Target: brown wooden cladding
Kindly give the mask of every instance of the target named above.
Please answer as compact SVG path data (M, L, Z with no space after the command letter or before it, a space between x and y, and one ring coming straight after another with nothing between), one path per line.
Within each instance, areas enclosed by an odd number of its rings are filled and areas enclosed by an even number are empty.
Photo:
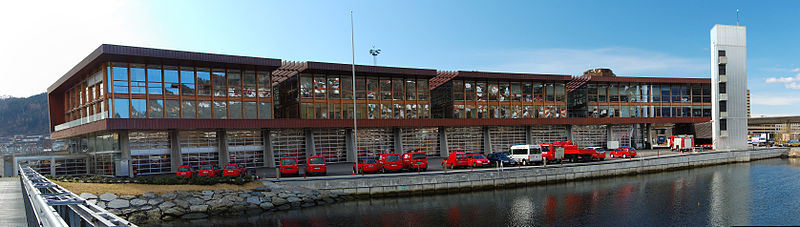
M371 75L386 76L421 76L431 78L436 76L436 70L430 69L406 68L378 66L355 65L355 69L357 76L367 76ZM352 65L348 64L327 63L321 62L314 62L310 61L306 63L306 68L299 71L306 73L315 73L338 74L347 74L352 73Z
M347 128L352 127L353 119L283 119L260 120L248 119L116 119L112 118L94 122L51 133L52 139L62 139L99 131L130 130L173 130L233 129L280 128ZM711 121L711 117L657 117L653 118L537 118L515 119L358 119L358 128L379 127L447 127L478 126L508 126L531 125L568 125L611 124L662 123L698 123Z
M589 83L600 82L611 82L634 83L644 83L651 84L666 83L689 84L711 84L711 78L678 78L656 77L627 77L605 76L600 77L591 77Z

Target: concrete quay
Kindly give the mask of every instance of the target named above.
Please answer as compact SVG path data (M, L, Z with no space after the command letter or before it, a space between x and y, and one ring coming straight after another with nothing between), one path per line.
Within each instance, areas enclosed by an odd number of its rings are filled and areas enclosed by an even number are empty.
M309 178L305 179L280 179L277 183L355 196L374 197L406 195L430 193L511 187L527 185L536 185L561 182L668 171L740 162L747 162L756 160L783 157L787 155L789 148L730 151L719 151L684 154L675 154L656 157L647 157L601 162L581 163L560 165L534 166L515 168L436 171L432 172L383 175L349 176Z

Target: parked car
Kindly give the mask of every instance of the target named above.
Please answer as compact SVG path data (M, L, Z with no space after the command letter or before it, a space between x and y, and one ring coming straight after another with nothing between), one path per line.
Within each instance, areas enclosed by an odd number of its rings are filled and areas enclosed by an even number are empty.
M237 164L227 164L224 169L223 172L223 176L242 176L246 175L246 172L245 168Z
M399 172L403 170L403 161L400 155L399 154L391 153L387 153L385 154L381 154L378 159L378 163L382 172L395 171Z
M326 162L324 157L320 156L312 156L307 158L306 166L306 170L305 170L307 175L315 175L319 174L322 175L326 175L327 173L327 167Z
M635 148L631 147L620 147L610 152L610 156L611 158L618 157L626 158L631 157L631 158L636 156L637 154Z
M281 177L286 176L298 176L299 172L298 161L296 157L283 157L282 159L281 157L279 164L280 164L279 169L280 175Z
M176 171L176 176L183 177L191 177L193 176L193 172L191 167L189 166L183 165L185 166L179 166L177 173Z
M442 166L443 168L447 168L466 167L469 165L467 156L465 152L453 152L449 153L448 158L442 161Z
M494 152L487 155L487 159L490 161L490 165L495 166L499 165L498 164L499 162L503 166L513 166L517 165L517 162L510 157L506 153L500 152Z
M217 167L215 166L217 165L202 165L199 169L198 177L199 176L205 176L212 177L221 176L222 174L222 170Z
M799 147L800 145L800 141L796 140L790 140L782 144L783 147Z
M604 160L606 157L606 152L605 148L601 147L588 147L585 149L592 149L595 151L593 155L592 153L592 158L595 160Z
M511 154L510 158L514 159L514 161L523 165L529 165L533 163L541 163L546 156L543 152L543 147L540 145L514 145L510 147Z
M426 171L427 169L428 163L427 156L425 152L411 152L403 154L402 158L403 162L403 168L407 170L413 170Z
M471 154L467 154L468 164L469 166L474 167L486 167L490 166L490 162L483 154L477 153L469 153Z
M358 175L359 174L364 173L373 173L377 172L381 169L380 168L376 159L369 157L363 157L359 159L357 164L354 164L353 171L355 174L357 170Z

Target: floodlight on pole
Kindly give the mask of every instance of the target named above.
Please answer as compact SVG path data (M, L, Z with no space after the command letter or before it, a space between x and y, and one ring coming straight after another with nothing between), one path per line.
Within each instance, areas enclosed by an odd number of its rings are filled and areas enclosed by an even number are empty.
M369 50L369 52L373 57L374 66L377 66L377 57L381 52L381 50L376 48L375 49L375 45L373 45L372 49Z

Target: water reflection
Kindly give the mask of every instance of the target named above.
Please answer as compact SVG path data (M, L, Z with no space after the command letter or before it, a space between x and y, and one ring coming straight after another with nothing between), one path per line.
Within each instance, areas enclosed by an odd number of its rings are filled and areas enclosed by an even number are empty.
M709 225L718 226L760 224L799 224L800 220L796 212L800 207L800 191L800 168L795 167L796 163L786 160L774 159L749 163L735 164L665 173L512 189L406 198L391 198L355 201L318 207L237 218L215 218L193 222L172 222L161 225L170 226L194 225L199 226L342 226L492 226L555 225L578 226L594 225L609 226L684 226Z

